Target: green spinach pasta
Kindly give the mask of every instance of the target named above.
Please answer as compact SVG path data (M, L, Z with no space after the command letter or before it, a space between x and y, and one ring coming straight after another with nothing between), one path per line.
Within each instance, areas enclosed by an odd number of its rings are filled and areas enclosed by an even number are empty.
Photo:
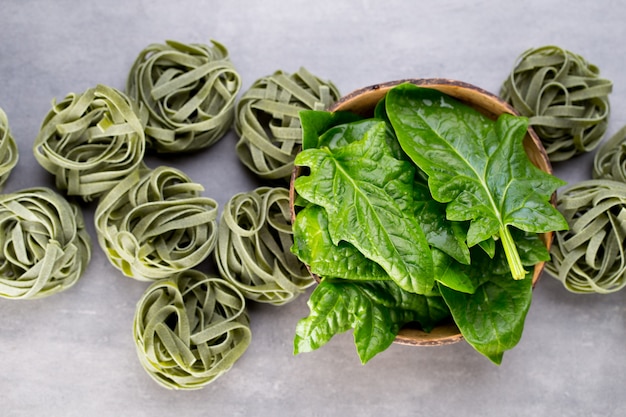
M221 278L213 278L195 270L188 270L174 275L170 278L154 282L147 290L137 305L134 321L134 338L139 359L146 372L158 383L166 388L190 390L202 388L229 370L248 348L251 340L251 332L244 298L236 288Z
M543 143L551 161L564 161L578 154L591 151L598 146L607 128L610 109L608 97L612 90L612 82L599 76L599 69L579 55L555 46L546 46L525 51L519 58L513 70L503 84L500 95L508 102L523 116L528 117L531 125Z
M45 187L25 189L14 193L0 195L0 297L10 299L31 299L42 298L66 290L75 284L88 266L91 254L91 242L85 227L82 214L78 206L70 203L62 196L50 189Z
M18 160L18 151L16 143L12 135L11 134L6 113L0 108L0 191Z
M610 293L622 289L626 284L626 255L625 251L626 227L626 184L617 181L592 179L580 182L567 188L558 195L557 206L567 220L570 227L569 231L555 232L555 239L551 249L551 261L546 264L546 271L562 282L566 289L576 293Z
M599 148L594 158L593 179L607 179L614 180L626 183L626 125L604 143Z
M272 180L282 179L288 182L293 169L293 162L302 142L299 115L299 111L307 109L314 110L324 110L339 98L339 90L329 81L324 81L310 73L305 68L301 68L295 73L289 74L280 70L271 75L258 79L242 96L236 107L235 128L239 138L236 148L237 155L242 163L259 178Z
M209 147L222 138L232 125L236 97L241 87L240 76L229 59L227 49L220 43L212 41L212 46L201 44L186 44L168 40L165 44L151 44L142 51L136 59L128 76L126 90L149 114L145 132L148 146L158 152L167 153L185 152Z
M289 191L284 188L261 187L251 192L238 194L232 197L225 206L220 220L218 242L215 253L217 263L221 276L233 284L249 299L259 302L281 305L292 301L314 282L306 267L290 250L293 243L293 234L290 220L289 201Z
M150 281L166 278L180 271L190 269L206 259L215 246L217 238L217 203L212 199L200 196L204 188L199 184L195 183L180 170L164 166L153 169L143 167L131 174L99 200L95 214L95 223L99 244L112 264L126 276L143 281Z
M136 169L143 160L145 149L145 140L142 123L138 115L138 110L125 94L105 85L99 85L80 94L71 93L58 103L53 102L53 106L45 118L34 145L34 154L40 165L55 176L56 188L70 196L81 196L86 202L98 197L110 189Z

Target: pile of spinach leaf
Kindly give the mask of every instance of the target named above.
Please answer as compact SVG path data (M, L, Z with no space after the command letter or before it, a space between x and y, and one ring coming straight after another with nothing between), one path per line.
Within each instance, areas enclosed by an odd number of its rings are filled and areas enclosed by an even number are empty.
M566 220L549 202L554 191L565 183L532 165L522 145L529 124L526 118L503 114L495 121L441 92L407 83L392 88L376 107L374 117L364 119L348 112L304 111L300 115L303 131L303 148L294 161L306 171L293 182L298 197L292 251L322 279L309 298L310 315L298 322L294 343L294 353L313 351L328 342L334 335L352 329L358 354L364 364L391 344L402 327L410 323L428 331L451 316L468 343L496 364L501 363L504 352L519 343L532 294L532 265L549 259L549 253L537 234L568 228Z

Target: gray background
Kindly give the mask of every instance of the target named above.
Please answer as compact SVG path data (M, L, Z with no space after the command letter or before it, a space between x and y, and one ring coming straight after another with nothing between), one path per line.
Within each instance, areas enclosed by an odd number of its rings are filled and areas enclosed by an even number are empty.
M358 362L350 333L338 336L318 352L293 356L292 341L296 321L308 313L305 296L284 307L250 304L253 338L250 348L231 371L200 391L176 392L163 389L149 378L137 360L131 329L135 305L148 284L121 277L95 245L93 259L84 277L67 292L37 301L0 300L0 414L4 416L199 416L203 415L288 416L453 415L468 416L626 416L626 291L607 296L571 294L546 273L536 288L522 340L498 368L464 343L435 348L394 345L365 366ZM280 69L293 73L302 65L320 77L332 80L344 94L363 86L406 77L446 77L465 81L497 93L519 54L531 47L554 44L579 53L600 67L603 76L614 81L609 136L626 123L626 2L615 0L591 1L542 0L522 1L331 1L135 1L3 0L0 12L0 106L5 109L13 133L19 144L20 162L3 191L53 183L32 156L32 144L51 101L100 83L123 89L127 73L137 54L150 43L173 39L185 42L207 42L213 38L226 45L247 89L256 79ZM253 189L257 184L233 153L236 136L232 131L211 149L190 156L150 161L175 165L206 187L205 193L223 205L234 193ZM590 177L592 155L555 165L555 173L571 183ZM93 236L93 206L85 206L85 214Z

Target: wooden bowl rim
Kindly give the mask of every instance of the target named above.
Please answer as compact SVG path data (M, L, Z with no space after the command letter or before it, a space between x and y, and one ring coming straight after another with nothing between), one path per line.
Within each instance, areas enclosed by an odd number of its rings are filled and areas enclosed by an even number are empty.
M481 96L502 109L499 113L488 110L482 111L493 117L506 112L517 116L521 115L512 106L494 94L477 86L461 81L445 78L407 78L372 85L357 89L341 97L326 110L333 112L341 110L360 99L365 95L375 93L379 101L391 88L404 83L411 83L420 87L433 88L445 93L476 108L473 103L469 103L453 94L461 91L472 91L474 96ZM394 341L397 344L413 346L438 346L456 343L464 339L455 323L451 321L437 326L428 333L420 329L408 327L401 329ZM531 161L539 168L548 173L552 174L552 166L544 146L534 130L529 125L525 139L538 153L539 162ZM292 224L295 220L295 200L296 196L294 182L300 173L300 166L294 166L289 185L290 211ZM534 267L532 282L533 289L538 282L546 262L539 262ZM553 232L540 235L549 250L553 239ZM319 277L310 270L309 266L305 265L313 277L319 282ZM551 198L552 205L556 205L556 191ZM477 110L485 110L483 107Z

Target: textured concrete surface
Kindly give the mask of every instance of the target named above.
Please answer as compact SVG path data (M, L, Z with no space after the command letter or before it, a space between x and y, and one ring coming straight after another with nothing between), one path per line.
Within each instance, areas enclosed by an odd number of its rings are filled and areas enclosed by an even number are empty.
M622 416L626 411L626 292L605 296L569 294L560 283L545 274L537 287L521 343L505 356L502 366L498 368L463 343L433 349L394 345L365 366L359 364L350 334L340 335L318 352L294 356L291 345L296 321L307 313L306 296L282 308L251 304L253 340L249 349L231 371L204 389L193 392L172 392L159 387L145 374L136 357L131 328L135 304L147 285L121 277L95 246L93 259L82 281L67 292L37 301L0 301L0 413L4 416L206 416L386 416L443 415L495 417L508 416ZM32 155L31 146L52 99L102 83L121 88L136 54L150 43L173 39L185 42L206 42L214 38L227 46L246 88L256 79L280 69L291 72L303 66L323 78L331 79L343 93L374 83L409 77L446 77L466 81L496 93L518 55L530 47L554 44L575 51L600 67L603 76L614 81L609 135L626 123L626 75L624 71L626 2L532 0L520 2L484 1L301 1L132 1L4 0L0 17L0 107L5 109L20 151L20 162L5 188L7 192L38 185L53 185ZM236 135L232 132L208 151L167 160L207 187L205 194L223 204L234 194L257 186L233 153ZM570 182L590 177L591 155L555 167L555 173ZM85 215L92 233L93 206L85 206Z

